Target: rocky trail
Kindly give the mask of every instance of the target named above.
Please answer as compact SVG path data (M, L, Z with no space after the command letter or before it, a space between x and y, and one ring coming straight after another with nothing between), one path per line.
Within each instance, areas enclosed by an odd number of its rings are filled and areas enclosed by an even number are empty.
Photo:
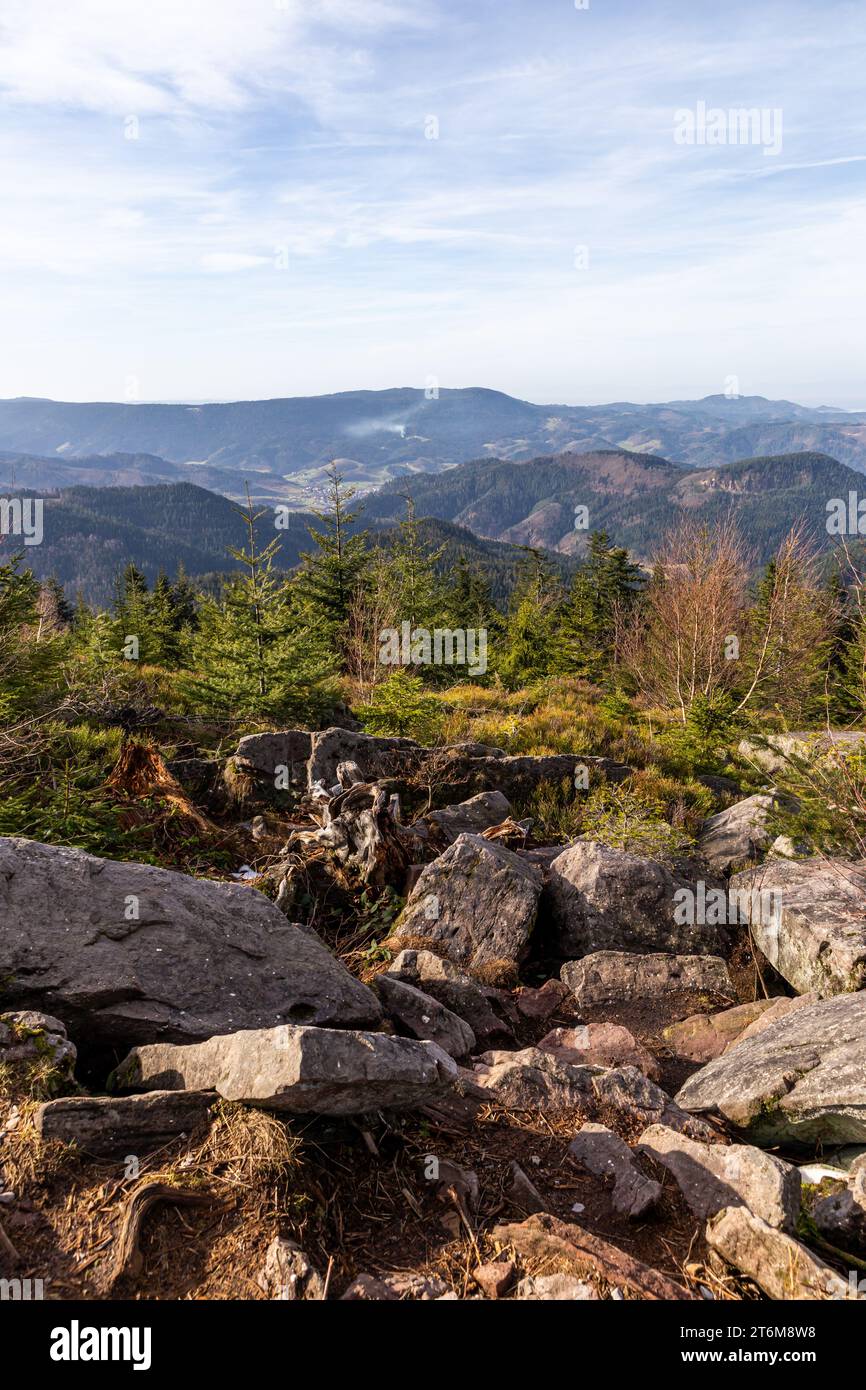
M517 808L535 788L569 779L620 781L629 769L608 759L511 756L477 743L429 751L412 742L335 729L249 735L227 762L153 763L178 813L220 830L237 860L232 879L200 878L150 864L99 859L76 849L0 837L0 1277L43 1280L47 1298L667 1300L858 1299L866 1264L866 865L793 857L767 830L773 789L727 805L705 823L693 853L661 862L590 840L546 844Z

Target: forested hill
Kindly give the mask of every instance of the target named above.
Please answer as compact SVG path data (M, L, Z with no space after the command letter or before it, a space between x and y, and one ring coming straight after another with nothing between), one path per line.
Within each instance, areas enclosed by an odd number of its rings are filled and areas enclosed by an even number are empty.
M732 512L757 564L767 561L791 526L802 519L818 541L826 539L827 500L864 489L862 476L824 453L797 453L744 460L711 469L688 470L656 457L624 451L599 451L588 454L565 454L516 463L501 459L484 459L466 463L439 478L420 477L386 486L365 500L369 516L385 521L398 516L409 492L420 515L433 515L472 529L476 534L517 544L534 545L566 553L579 553L590 530L603 528L641 560L648 560L664 531L688 515L712 522ZM588 527L575 529L576 507L587 507Z
M26 563L40 579L57 578L72 600L79 592L88 603L103 606L111 599L115 577L130 562L152 583L162 568L172 577L181 565L192 578L223 574L237 568L227 549L244 545L244 526L235 504L224 497L188 483L166 485L110 488L73 487L45 497L44 539L41 545L26 548ZM465 528L431 518L421 522L419 533L430 549L443 551L437 566L446 574L461 556L483 568L495 601L502 604L510 592L525 551L517 546L478 538ZM262 544L274 535L281 541L276 567L289 570L296 566L302 553L313 548L307 527L316 521L309 512L281 512L285 525L275 529L273 508L264 509L258 533ZM400 514L370 527L386 543ZM553 556L552 563L566 577L575 566L566 556ZM368 524L362 510L355 529Z

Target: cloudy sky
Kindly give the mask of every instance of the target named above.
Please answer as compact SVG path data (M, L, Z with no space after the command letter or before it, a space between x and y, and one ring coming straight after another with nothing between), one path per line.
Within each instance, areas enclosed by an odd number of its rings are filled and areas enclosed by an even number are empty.
M866 14L861 0L702 3L680 0L456 0L0 0L0 167L4 202L0 228L0 396L42 395L65 399L233 399L405 385L491 386L534 401L573 403L691 397L723 390L733 376L740 391L864 409L866 297ZM682 143L674 134L700 102L710 111L762 107L775 137L752 143Z

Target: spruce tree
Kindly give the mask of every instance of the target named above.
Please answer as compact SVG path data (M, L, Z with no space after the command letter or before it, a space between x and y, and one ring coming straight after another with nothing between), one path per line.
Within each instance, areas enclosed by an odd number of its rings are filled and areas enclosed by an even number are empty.
M265 716L313 720L335 700L331 677L335 664L321 626L311 623L293 583L273 568L280 544L277 537L260 549L255 526L267 509L255 513L248 491L246 506L237 509L247 531L243 549L230 548L230 553L240 564L243 572L230 578L220 599L208 597L202 604L193 649L194 676L188 683L188 691L205 708L216 713Z
M309 612L310 620L324 625L332 639L339 645L346 631L353 595L368 562L367 533L351 534L351 526L360 513L350 510L349 505L356 489L345 486L337 465L333 462L328 471L327 505L324 510L314 512L323 529L308 527L308 532L318 549L302 556L302 567L297 583L299 597Z

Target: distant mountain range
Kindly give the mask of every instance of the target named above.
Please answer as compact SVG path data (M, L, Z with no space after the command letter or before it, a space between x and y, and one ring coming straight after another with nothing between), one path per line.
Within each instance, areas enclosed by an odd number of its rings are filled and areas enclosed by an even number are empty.
M173 577L181 565L190 577L206 583L240 567L227 553L228 547L244 544L242 525L234 504L224 497L189 483L126 487L73 487L45 497L43 543L25 548L25 564L41 579L58 578L72 601L79 592L90 605L106 606L111 602L116 576L132 561L151 583L162 568ZM496 601L504 604L526 552L517 546L479 537L449 521L428 518L420 523L421 538L433 550L441 550L440 571L451 574L459 557L465 557L483 569ZM291 571L304 553L314 548L306 527L313 519L309 513L291 512L279 530L270 530L267 516L259 522L261 543L276 535L281 541L277 567ZM550 557L565 579L572 573L577 563L566 555ZM369 525L386 544L395 531L393 519ZM0 539L0 560L16 548L13 538Z
M426 542L433 548L444 547L441 570L450 573L460 555L472 560L487 574L496 600L505 601L527 547L544 550L565 578L575 570L591 530L604 529L640 562L648 562L663 531L687 516L711 523L733 513L757 565L765 563L791 525L802 520L818 543L827 544L827 502L866 489L862 474L821 453L800 453L744 460L712 469L693 470L652 455L610 450L540 457L526 463L497 459L472 460L451 470L446 479L422 475L390 483L366 497L356 526L387 537L405 513L407 491L413 498ZM80 592L90 603L105 604L110 599L115 576L132 560L152 581L162 567L172 576L181 564L192 577L206 580L236 567L226 550L243 539L236 506L225 497L187 482L125 487L72 487L45 493L44 543L26 549L26 562L40 578L58 577L71 597ZM307 529L311 514L293 510L276 534L281 538L280 566L291 570L312 546ZM9 537L0 544L0 558L15 547ZM271 534L267 517L260 522L262 540Z
M811 452L747 459L710 469L691 470L654 456L620 450L537 458L526 464L497 459L470 461L449 472L447 482L425 476L385 486L366 500L366 516L380 525L401 515L408 491L420 516L429 515L466 527L478 535L517 545L541 547L570 555L580 555L590 530L605 529L640 561L649 559L662 533L684 516L714 522L733 512L758 564L767 561L789 528L801 519L818 542L826 542L827 500L865 491L862 475L827 455Z
M189 481L231 497L240 497L247 482L255 497L305 506L319 497L324 469L336 457L347 479L364 491L417 474L438 473L472 459L525 463L542 456L594 453L613 449L661 457L676 465L704 469L743 458L803 452L827 454L861 473L866 471L866 413L805 407L792 402L716 395L699 400L644 405L620 402L597 406L536 405L485 388L442 389L432 399L420 389L399 388L258 401L193 405L168 404L66 403L34 398L0 400L0 493L14 477L17 487L124 486Z

